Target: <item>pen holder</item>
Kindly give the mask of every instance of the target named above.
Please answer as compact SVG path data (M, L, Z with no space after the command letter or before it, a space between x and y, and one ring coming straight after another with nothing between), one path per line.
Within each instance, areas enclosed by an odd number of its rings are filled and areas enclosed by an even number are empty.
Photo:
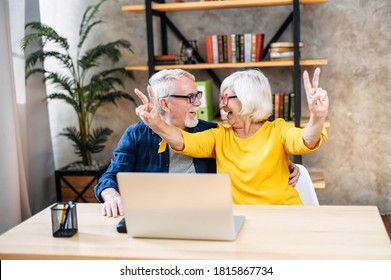
M71 202L67 203L57 203L51 207L52 229L53 237L70 237L74 235L78 231L77 218L76 204Z

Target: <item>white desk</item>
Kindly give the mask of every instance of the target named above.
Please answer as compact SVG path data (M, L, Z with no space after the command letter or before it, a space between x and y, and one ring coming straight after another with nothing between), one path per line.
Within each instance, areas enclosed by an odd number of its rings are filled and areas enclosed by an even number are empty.
M220 259L351 259L391 259L391 243L377 208L373 206L260 206L234 205L235 214L247 216L244 226L236 241L204 241L182 240L148 239L134 239L116 232L116 225L120 218L109 218L101 216L101 204L77 204L79 232L71 238L52 238L50 209L48 208L0 236L0 256L2 260L9 259Z

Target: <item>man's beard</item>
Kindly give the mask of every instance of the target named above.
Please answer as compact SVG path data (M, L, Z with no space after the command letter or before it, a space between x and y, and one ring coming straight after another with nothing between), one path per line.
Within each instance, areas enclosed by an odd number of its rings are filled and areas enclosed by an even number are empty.
M198 122L198 118L197 117L193 119L191 119L187 117L186 116L185 123L185 127L189 128L193 128L193 127L197 126Z

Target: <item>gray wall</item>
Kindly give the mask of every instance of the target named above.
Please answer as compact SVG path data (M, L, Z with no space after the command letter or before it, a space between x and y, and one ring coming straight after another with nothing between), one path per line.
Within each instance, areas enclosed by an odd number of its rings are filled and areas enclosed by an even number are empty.
M340 204L377 205L382 213L391 213L391 133L389 129L391 116L391 84L390 80L391 58L389 47L391 40L391 3L387 0L349 0L343 1L329 0L326 4L301 6L301 39L305 45L302 58L328 58L329 64L321 67L321 87L328 90L330 101L329 120L332 126L328 129L329 141L314 154L304 156L303 161L305 166L323 169L326 177L326 188L317 191L321 204ZM259 8L185 12L169 14L172 21L177 24L188 38L197 40L200 53L205 54L204 34L259 32L265 33L267 42L289 13L290 7L266 7ZM134 14L121 11L121 5L142 4L143 1L112 0L104 6L100 14L106 23L95 33L94 40L103 41L125 37L133 43L135 53L125 58L123 63L134 65L146 63L146 46L145 19L143 14ZM109 157L124 129L137 120L134 114L134 107L124 101L117 109L107 106L101 110L96 121L111 126L115 131L106 150L97 156L97 160ZM85 5L95 1L53 1L45 0L54 10L46 10L52 14L52 22L60 27L64 26L78 28L79 20ZM56 134L72 116L68 116L62 108L60 114L54 109L52 118L53 139L56 167L61 167L77 159L68 153L72 146ZM274 68L265 69L264 73L268 76L274 91L292 91L292 69ZM148 78L146 72L135 72L136 79L127 86L131 92L136 86L144 90ZM170 53L179 54L179 42L169 33ZM235 69L216 71L222 80ZM200 79L209 78L204 71L192 71ZM290 30L281 40L291 40ZM156 53L161 50L156 36ZM308 105L303 98L303 109ZM305 68L312 72L314 67ZM304 114L308 114L308 110L304 110Z

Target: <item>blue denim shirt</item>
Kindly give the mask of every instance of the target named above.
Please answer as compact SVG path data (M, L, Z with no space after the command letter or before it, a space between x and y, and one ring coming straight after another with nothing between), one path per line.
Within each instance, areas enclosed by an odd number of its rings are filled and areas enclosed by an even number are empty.
M107 188L112 187L119 191L116 176L117 172L158 172L165 173L169 172L169 148L162 153L158 153L159 145L162 139L157 134L141 121L127 128L120 140L117 147L114 151L114 157L105 173L102 175L94 189L95 195L98 201L102 203L101 192ZM193 158L195 169L197 173L216 173L216 162L214 158ZM189 129L191 133L202 131L212 128L216 128L217 124L200 120L196 127Z

